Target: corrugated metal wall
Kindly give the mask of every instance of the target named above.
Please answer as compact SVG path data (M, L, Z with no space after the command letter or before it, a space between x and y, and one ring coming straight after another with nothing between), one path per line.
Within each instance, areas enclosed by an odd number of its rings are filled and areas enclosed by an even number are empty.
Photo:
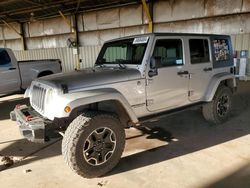
M154 31L157 32L208 33L219 34L241 34L250 33L250 0L174 0L154 0L153 7L153 13ZM148 20L143 10L142 6L139 2L138 4L90 11L79 13L77 17L77 22L79 37L79 46L92 46L101 45L106 41L115 38L137 34L147 33ZM26 42L27 50L49 48L62 48L67 47L67 40L74 37L70 27L61 17L57 17L48 19L32 21L24 24L24 31ZM7 47L17 51L22 49L20 36L16 32L4 25L0 25L0 47ZM19 32L21 32L20 23L9 23ZM66 17L73 23L73 16Z
M40 49L24 51L14 51L15 54L18 60L27 60L48 59L60 59L62 62L63 67L63 71L66 72L73 70L74 70L76 63L77 60L76 55L73 54L73 49L71 48L51 48L49 49ZM100 50L101 46L83 46L85 47L80 47L79 52L80 59L82 59L81 66L81 68L91 67L95 61L98 54ZM250 33L248 34L244 34L232 35L232 41L234 50L249 50L250 52Z
M250 33L246 34L244 34L232 35L232 41L234 50L240 51L241 50L246 50L250 51Z
M81 67L81 68L92 67L94 64L98 54L101 48L101 46L83 46L85 47L80 47L79 51L80 57L81 60L82 58Z
M62 63L64 73L69 71L74 70L77 60L77 56L73 54L73 49L71 48L51 48L49 49L39 49L24 51L14 51L14 53L17 59L21 61L22 60L28 60L49 59L60 59ZM81 66L81 68L91 67L95 61L101 47L99 46L83 46L85 47L80 47L79 52L80 59L82 59Z

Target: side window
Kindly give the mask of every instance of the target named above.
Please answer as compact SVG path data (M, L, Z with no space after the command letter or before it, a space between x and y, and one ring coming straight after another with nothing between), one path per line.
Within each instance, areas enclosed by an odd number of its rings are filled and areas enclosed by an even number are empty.
M189 42L190 54L191 60L191 64L193 64L204 63L209 62L209 51L208 40L206 39L190 39Z
M214 41L213 39L213 43L215 59L217 61L226 61L230 59L230 53L229 44L227 39L215 39Z
M0 66L5 65L11 63L11 60L6 50L2 49L0 49Z
M156 63L156 67L158 68L172 66L183 65L183 54L182 41L179 39L160 39L156 41L156 42L153 54L154 59L155 57Z

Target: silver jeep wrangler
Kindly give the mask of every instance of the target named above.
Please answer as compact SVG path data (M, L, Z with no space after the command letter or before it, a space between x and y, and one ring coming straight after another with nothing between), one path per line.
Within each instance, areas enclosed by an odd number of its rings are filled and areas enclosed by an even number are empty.
M22 135L33 142L43 142L52 138L57 131L64 134L62 145L62 153L68 165L78 174L87 178L102 176L116 166L123 152L125 143L125 128L138 125L142 122L194 105L202 105L202 111L206 120L213 124L219 124L225 121L230 115L232 95L236 88L236 82L234 74L232 47L230 37L225 35L154 33L127 37L109 41L104 44L99 54L94 67L69 73L64 73L48 76L34 81L24 95L30 98L31 107L24 105L17 105L10 115L12 120L16 120L19 126Z

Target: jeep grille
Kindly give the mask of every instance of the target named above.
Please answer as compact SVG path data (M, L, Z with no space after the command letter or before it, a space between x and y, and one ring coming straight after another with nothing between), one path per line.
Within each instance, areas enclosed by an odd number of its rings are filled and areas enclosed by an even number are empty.
M31 103L32 107L34 107L37 111L42 112L44 112L44 106L46 91L46 89L36 85L34 85L33 88L32 92Z

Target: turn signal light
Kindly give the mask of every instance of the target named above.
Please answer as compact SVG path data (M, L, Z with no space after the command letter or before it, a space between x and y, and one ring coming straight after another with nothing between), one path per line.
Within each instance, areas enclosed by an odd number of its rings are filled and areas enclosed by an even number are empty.
M68 113L72 110L71 109L69 106L66 106L64 109L65 112Z

